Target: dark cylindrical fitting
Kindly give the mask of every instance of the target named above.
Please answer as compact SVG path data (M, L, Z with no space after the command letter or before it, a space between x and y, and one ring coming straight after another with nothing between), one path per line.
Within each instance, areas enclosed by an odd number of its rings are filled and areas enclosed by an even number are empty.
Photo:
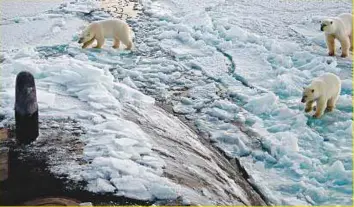
M33 141L37 138L39 134L38 129L39 128L38 123L38 107L36 94L36 90L34 78L29 72L23 71L17 75L16 82L16 95L15 108L16 130L16 138L19 143L28 144Z

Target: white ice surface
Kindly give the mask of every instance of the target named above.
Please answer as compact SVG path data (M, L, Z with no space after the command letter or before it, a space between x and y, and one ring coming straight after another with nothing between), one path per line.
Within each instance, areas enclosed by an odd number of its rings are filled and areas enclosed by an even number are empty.
M152 148L154 144L150 137L142 131L140 127L132 122L121 118L121 110L124 104L134 105L138 111L140 107L147 107L155 102L154 98L149 97L134 89L134 83L127 78L122 82L115 81L109 70L110 65L98 64L90 60L74 39L84 22L71 14L59 14L54 17L49 13L44 15L41 10L48 9L47 1L43 4L39 3L28 5L17 2L4 2L8 8L18 10L18 6L30 7L33 9L25 13L9 13L7 18L22 17L20 22L9 22L1 27L2 47L3 51L2 56L6 59L2 62L1 95L0 111L5 117L1 124L13 117L15 79L17 74L24 70L32 73L36 82L40 118L50 117L61 118L70 117L76 119L82 123L83 127L88 129L87 134L81 137L85 145L83 152L84 159L91 164L81 165L75 162L65 163L52 167L51 172L60 175L66 175L74 181L84 180L88 182L87 189L93 192L110 192L120 195L141 200L166 199L173 199L183 194L181 187L162 176L164 162ZM79 1L79 3L69 5L65 4L63 10L68 6L70 11L87 11L87 1ZM43 52L58 51L64 52L69 50L71 55L61 55L54 57L42 58ZM118 51L116 55L123 53ZM33 15L30 17L24 15Z
M55 166L52 171L58 174L68 174L72 180L88 180L88 189L94 192L114 192L118 195L122 195L143 200L150 200L155 198L164 199L171 199L177 197L177 193L172 189L176 186L165 178L161 177L164 161L157 156L151 149L153 145L151 138L142 131L139 126L132 122L120 118L120 111L123 104L128 103L133 104L137 107L143 107L154 103L154 99L143 94L119 82L114 82L113 77L106 68L99 68L91 65L89 61L81 61L67 56L63 56L55 58L41 59L36 52L31 53L31 58L26 57L21 50L21 55L15 54L7 56L6 60L2 65L2 71L1 111L8 117L12 117L13 113L15 78L17 73L22 70L31 71L36 80L39 108L41 117L53 116L57 118L69 116L83 122L84 126L88 128L88 132L83 138L86 144L84 150L84 159L92 162L82 167L76 163L70 163L70 166ZM76 105L70 97L76 97L81 104ZM140 183L140 187L134 184Z
M287 1L274 1L252 0L248 1L188 0L164 0L158 1L142 0L145 10L150 16L147 21L135 22L135 27L144 27L143 41L136 45L137 51L153 55L143 56L112 50L110 40L100 52L93 49L83 50L71 39L59 40L68 45L67 53L71 55L41 59L35 50L27 49L3 55L5 59L2 72L1 109L8 117L13 116L14 78L19 71L25 69L34 73L39 90L47 92L40 96L41 114L71 116L80 120L90 129L86 138L88 144L84 152L87 159L95 161L84 169L74 165L68 172L66 168L55 169L57 173L69 173L73 179L84 179L89 181L89 189L96 192L110 192L114 189L118 194L147 199L155 198L176 198L175 185L160 176L164 162L152 151L149 137L140 130L138 126L120 117L121 104L130 103L139 108L154 102L152 98L132 88L138 88L158 98L171 100L174 112L183 114L201 131L210 135L210 139L229 156L239 157L242 164L251 176L251 180L266 196L273 203L279 205L352 205L352 71L351 58L328 57L322 34L318 30L318 20L323 16L329 16L351 11L351 2ZM342 81L342 92L335 110L316 120L303 112L304 106L300 103L302 87L324 72L338 73ZM65 30L71 21L59 16L59 26L49 23L50 32L43 31L44 36ZM90 11L84 3L62 8L64 12ZM121 124L130 126L122 131ZM250 139L249 131L255 132ZM145 180L157 185L148 185ZM121 78L123 82L118 82L115 78ZM128 182L137 184L129 187ZM111 66L113 75L108 71Z
M351 1L333 2L299 1L263 1L259 0L243 1L186 1L174 0L152 1L143 1L147 13L153 16L148 20L158 27L146 33L147 41L137 47L145 52L149 51L148 45L155 45L166 54L173 55L172 61L164 64L165 56L158 59L140 58L137 65L119 68L115 75L121 78L130 77L137 86L143 86L158 97L172 100L174 112L182 114L188 119L194 121L198 129L209 134L212 141L229 155L239 157L251 176L252 180L273 203L280 205L352 205L352 183L352 140L352 111L351 100L352 88L351 84L352 74L351 57L339 58L340 51L337 43L337 57L328 57L323 35L319 30L319 20L326 16L332 16L351 11ZM316 120L311 117L313 112L309 114L304 113L304 106L300 103L302 88L314 78L326 72L332 72L338 74L343 82L342 91L336 110ZM234 122L245 126L256 133L255 137L249 137ZM221 107L215 103L227 100L230 107ZM254 147L255 138L261 140L261 148ZM177 79L172 74L179 72ZM142 27L144 23L137 24Z
M35 0L36 1L30 0L31 1L25 0L1 0L0 7L1 15L1 19L4 20L15 18L21 18L34 15L37 15L50 9L53 9L57 7L61 4L66 2L70 2L71 0Z

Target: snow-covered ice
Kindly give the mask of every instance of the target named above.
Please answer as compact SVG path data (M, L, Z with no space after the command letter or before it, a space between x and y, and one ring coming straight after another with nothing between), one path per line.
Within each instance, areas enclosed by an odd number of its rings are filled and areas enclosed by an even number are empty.
M110 48L111 40L100 50L92 49L82 50L75 41L83 21L80 15L88 12L97 5L90 1L81 0L71 4L63 4L56 12L27 16L14 22L11 15L1 27L9 27L1 35L10 47L3 55L2 69L1 110L6 116L4 122L13 116L14 82L16 74L23 69L34 73L39 94L40 116L69 116L80 120L88 130L85 139L84 157L90 161L90 165L55 169L56 173L69 174L73 180L83 179L89 182L88 189L94 192L112 192L134 198L145 199L173 199L191 190L175 184L161 175L167 165L155 150L156 142L135 123L126 119L126 105L130 105L136 112L157 122L161 118L148 109L158 100L170 106L173 112L182 116L228 156L238 158L250 176L250 180L266 197L274 205L352 205L352 62L351 58L328 57L323 36L318 27L318 20L323 17L351 11L352 2L348 1L269 1L257 0L243 1L211 0L141 0L146 14L129 22L135 33L136 52L130 53ZM302 88L314 78L326 72L336 73L342 79L342 91L336 109L319 119L312 119L311 114L305 114L301 98ZM34 32L21 26L28 21L46 25ZM27 45L20 50L10 38L19 38L19 43ZM233 192L242 197L242 190L233 185L229 184ZM31 35L31 42L27 42L27 35L19 35L22 28ZM199 168L185 166L191 173L200 174ZM92 19L104 19L104 14L98 12L93 14ZM60 40L55 38L58 33L64 33ZM210 193L206 188L203 193L207 198ZM171 154L168 150L160 149L166 154ZM173 126L164 127L172 130Z
M350 12L351 2L291 2L277 1L278 8L273 8L269 1L180 1L168 0L155 2L146 0L144 5L147 13L151 14L149 27L158 27L141 35L144 40L143 52L155 54L153 61L148 58L140 58L136 66L124 66L112 72L119 78L125 78L129 70L139 71L147 80L131 77L135 84L147 92L172 104L174 112L181 114L196 125L200 131L208 133L211 140L230 156L238 157L251 175L254 183L273 203L280 205L312 204L317 205L352 204L351 195L352 178L348 176L340 185L327 172L334 163L342 163L344 175L352 173L352 141L351 70L351 58L328 57L322 33L318 30L318 20L324 16L336 15L341 12ZM306 85L314 78L326 72L338 73L343 82L342 93L335 112L326 114L322 119L316 120L303 112L304 107L300 102L302 87ZM154 38L160 41L159 47L164 53L154 52L152 48L149 50L144 46L154 42ZM216 102L229 101L229 107L216 107ZM169 63L163 62L165 55L172 55ZM145 29L145 24L137 22L138 28ZM172 77L175 72L179 73L178 79Z

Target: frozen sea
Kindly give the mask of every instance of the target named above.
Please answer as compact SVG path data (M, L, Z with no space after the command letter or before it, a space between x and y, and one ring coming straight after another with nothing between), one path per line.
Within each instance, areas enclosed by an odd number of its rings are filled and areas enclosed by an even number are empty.
M121 116L127 103L144 116L160 117L146 111L146 107L158 103L171 107L171 112L189 124L205 138L229 157L236 157L251 176L250 180L265 196L272 205L353 205L352 177L353 169L352 154L352 57L341 58L338 43L336 57L329 57L319 23L322 18L352 11L352 1L217 0L140 0L145 13L128 21L134 31L135 50L131 52L111 48L112 40L108 40L102 50L92 49L83 50L77 42L79 33L87 22L108 18L108 14L99 10L100 2L88 0L36 1L20 2L22 1L1 1L1 98L0 113L6 117L0 124L6 124L13 116L14 89L16 73L26 69L35 75L41 116L70 117L80 120L89 129L83 156L92 163L84 168L72 162L52 171L70 175L71 180L88 180L88 189L94 192L110 192L141 200L172 199L182 195L189 196L188 200L193 200L193 191L180 187L163 176L165 162L154 151L154 142L140 127ZM312 113L306 114L301 100L302 88L314 78L326 72L336 73L342 81L341 93L336 109L317 120L312 117ZM242 198L243 190L233 186L232 191Z

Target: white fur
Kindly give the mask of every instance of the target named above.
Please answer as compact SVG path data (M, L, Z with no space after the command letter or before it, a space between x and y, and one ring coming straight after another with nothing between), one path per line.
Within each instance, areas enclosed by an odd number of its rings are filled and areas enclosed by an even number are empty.
M337 101L339 97L341 89L341 82L340 78L336 75L332 73L325 73L325 74L312 80L311 84L307 87L304 88L303 96L303 100L306 102L307 106L306 112L311 111L312 107L312 102L316 102L316 113L314 116L318 118L322 115L326 109L332 111L335 107Z
M104 43L104 39L107 38L114 38L115 41L114 46L116 49L115 45L119 47L119 43L120 41L125 45L127 46L127 49L131 49L132 45L133 46L131 34L131 30L128 24L125 22L121 20L115 19L111 19L107 20L97 21L90 24L83 30L82 34L81 34L79 43L84 43L89 42L93 39L97 39L97 45L96 47L100 48ZM87 47L88 45L83 44L85 45L82 47Z
M336 17L333 17L325 19L321 22L321 30L323 30L325 34L326 40L327 45L329 49L329 55L335 55L335 46L334 39L338 39L341 44L342 52L342 57L344 57L348 56L349 50L352 50L352 14L348 13L343 13Z

